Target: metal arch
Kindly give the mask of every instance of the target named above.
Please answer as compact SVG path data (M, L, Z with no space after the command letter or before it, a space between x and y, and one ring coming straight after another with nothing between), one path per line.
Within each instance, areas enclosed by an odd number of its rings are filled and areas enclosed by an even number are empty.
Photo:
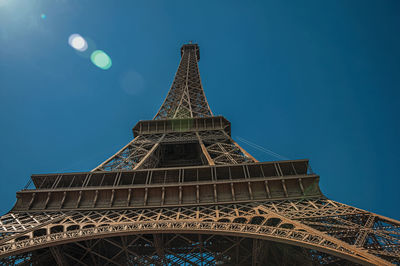
M367 253L363 250L358 248L352 247L343 242L337 241L333 241L318 234L313 234L309 232L263 225L228 223L213 222L193 221L161 221L156 223L152 222L144 222L128 224L116 224L100 227L94 227L65 232L55 233L11 243L4 245L0 248L0 257L6 257L47 247L85 240L102 238L115 236L130 235L137 233L155 234L162 233L180 233L213 234L232 236L236 236L274 241L303 247L313 249L361 264L382 265L391 265L386 261Z
M351 246L356 246L374 256L379 256L392 262L397 262L400 257L398 246L400 239L400 225L397 221L327 199L317 198L313 199L281 200L262 202L214 205L210 206L203 205L199 206L165 207L145 209L107 210L98 210L86 211L82 210L51 212L42 213L26 212L3 215L0 232L4 237L1 243L11 243L14 239L34 235L34 231L44 229L49 233L54 226L64 226L63 230L72 225L82 228L86 226L101 226L105 224L128 224L170 222L222 222L237 223L239 219L246 223L251 223L253 217L272 215L279 218L287 224L302 223L296 227L306 226L315 230L313 234L328 235ZM64 218L58 221L49 218L62 214ZM372 227L370 222L372 218L375 222ZM380 241L379 246L372 241Z
M195 213L195 208L179 210L171 216L165 216L160 210L142 211L138 218L129 218L129 212L124 214L117 211L98 213L91 213L97 218L91 218L89 214L83 217L78 213L72 213L63 222L54 224L52 226L64 226L63 232L36 237L32 237L32 232L29 239L16 241L12 239L5 239L8 243L0 247L0 255L7 256L24 252L42 247L50 247L55 243L74 242L82 240L96 238L96 235L112 234L109 236L129 234L133 232L168 233L196 232L206 234L236 235L242 237L259 238L281 242L313 249L357 262L381 265L388 265L389 263L363 248L351 245L315 229L300 221L287 218L262 205L249 209L244 206L236 206L240 209L232 209L216 208L222 211L221 216L213 221L204 216L203 218L192 217ZM82 227L86 224L95 226L91 228L87 228L74 231L64 231L68 225L78 225ZM264 218L263 222L258 224L252 224L255 217ZM271 225L267 223L272 219L279 219L278 223ZM40 227L48 233L51 232L50 227L46 228ZM235 222L236 218L242 218L242 223ZM209 215L210 219L219 215ZM140 216L145 217L141 222ZM222 215L224 211L227 215Z
M39 249L60 264L63 260L62 251L52 247L66 243L81 244L76 241L92 239L108 241L111 236L127 236L136 233L171 233L176 235L195 232L199 236L210 233L221 236L239 236L243 239L265 239L308 248L343 258L363 264L387 265L400 262L400 222L327 199L315 184L318 175L308 180L300 172L307 174L309 167L308 162L304 170L284 168L285 161L272 164L276 169L260 168L261 175L250 169L248 164L259 165L253 157L244 150L231 138L229 121L213 116L203 91L197 62L199 58L198 45L190 44L182 46L181 53L182 57L172 85L162 105L153 120L139 122L133 131L135 139L87 175L73 176L69 186L64 186L65 174L36 178L41 184L31 191L18 192L17 197L24 194L30 197L18 197L19 206L0 218L0 255L13 257L3 258L0 262L22 259L25 251ZM207 182L207 191L201 185L180 187L186 170L182 166L172 180L179 182L175 190L169 190L159 184L155 190L151 178L159 162L161 145L193 143L197 141L201 149L212 171L204 178L199 178L199 169L195 180ZM120 193L116 186L121 179L123 170L149 169L146 179L138 182L144 189L137 190L132 177L130 186ZM80 186L88 185L91 176L103 175L104 170L114 185L101 179L99 187L104 191L84 189L72 185L74 181ZM226 177L236 182L217 180L219 167L227 167ZM230 165L235 165L235 169L242 168L243 175L232 175ZM174 127L182 121L192 121L185 127ZM277 219L281 221L276 224L268 224L268 219ZM260 217L264 219L261 223L254 222ZM265 178L253 183L253 178ZM131 200L136 190L139 196ZM239 183L237 178L242 178L247 181ZM197 121L204 125L197 128ZM44 183L48 190L41 190ZM158 253L163 253L162 248L158 247ZM113 261L106 257L109 264ZM298 177L285 178L293 175ZM204 198L200 197L202 190Z

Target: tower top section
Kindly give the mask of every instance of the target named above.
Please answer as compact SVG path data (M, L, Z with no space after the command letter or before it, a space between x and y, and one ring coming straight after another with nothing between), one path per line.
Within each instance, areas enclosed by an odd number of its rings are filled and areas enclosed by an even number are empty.
M192 52L190 53L196 54L197 61L201 60L200 59L200 52L198 44L194 44L190 41L188 44L184 44L181 48L181 57L183 57L183 54L187 52Z
M154 118L155 119L175 119L186 118L209 117L213 116L213 115L206 99L200 78L200 75L198 67L198 62L200 58L199 46L190 42L188 44L184 44L181 48L181 60L172 85L164 102Z

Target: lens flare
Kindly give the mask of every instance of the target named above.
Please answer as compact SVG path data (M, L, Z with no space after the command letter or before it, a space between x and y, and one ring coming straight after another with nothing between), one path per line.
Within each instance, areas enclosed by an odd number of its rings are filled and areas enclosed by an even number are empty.
M43 13L40 15L41 19L46 19L46 14Z
M121 76L120 83L122 88L127 94L134 95L141 93L143 91L145 83L143 76L137 72L133 70L128 70Z
M88 47L86 40L80 35L78 34L71 34L68 40L69 45L75 49L82 52L86 50Z
M95 50L91 55L91 60L93 64L102 69L105 70L109 69L111 67L112 63L111 59L104 51L100 50Z

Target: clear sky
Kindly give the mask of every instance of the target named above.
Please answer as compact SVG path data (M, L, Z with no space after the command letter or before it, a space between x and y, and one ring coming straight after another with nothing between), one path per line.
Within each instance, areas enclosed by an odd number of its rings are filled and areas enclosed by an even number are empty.
M205 1L17 0L0 0L0 213L8 212L15 201L15 192L23 187L31 174L71 171L90 171L132 139L131 129L138 120L152 118L164 100L178 65L180 45L190 40L199 43L201 52L200 71L207 98L214 113L223 115L232 121L232 137L244 139L291 159L310 158L312 169L321 176L320 185L324 194L332 199L400 220L399 206L400 166L399 144L400 84L400 0L272 1ZM99 69L90 61L88 51L102 50L110 56L113 65L107 70ZM88 50L82 53L74 50L68 43L68 37L76 32L88 40ZM238 140L241 145L261 161L277 159Z

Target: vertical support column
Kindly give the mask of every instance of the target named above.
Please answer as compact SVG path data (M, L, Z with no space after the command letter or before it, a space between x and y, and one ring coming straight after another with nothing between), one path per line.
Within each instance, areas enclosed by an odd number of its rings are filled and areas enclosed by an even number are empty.
M261 241L257 239L253 239L252 250L252 266L260 265L259 264L260 242Z
M141 167L146 160L150 157L159 146L161 142L162 141L166 134L163 134L157 142L153 146L148 152L140 161L134 168L133 170L136 170Z
M164 256L165 256L164 252L163 243L162 235L158 234L153 234L154 245L160 262L161 261L164 265L165 261Z
M65 259L62 253L62 252L58 246L54 246L49 248L52 255L58 266L67 266L69 265Z
M198 132L196 132L196 135L199 141L199 143L203 153L205 156L207 160L209 165L215 165L214 161L213 160L207 150Z
M133 143L139 138L137 137L135 138L121 149L116 153L105 161L98 166L92 170L90 171L92 172L102 170L103 165L104 166L112 160L118 155L121 153Z

